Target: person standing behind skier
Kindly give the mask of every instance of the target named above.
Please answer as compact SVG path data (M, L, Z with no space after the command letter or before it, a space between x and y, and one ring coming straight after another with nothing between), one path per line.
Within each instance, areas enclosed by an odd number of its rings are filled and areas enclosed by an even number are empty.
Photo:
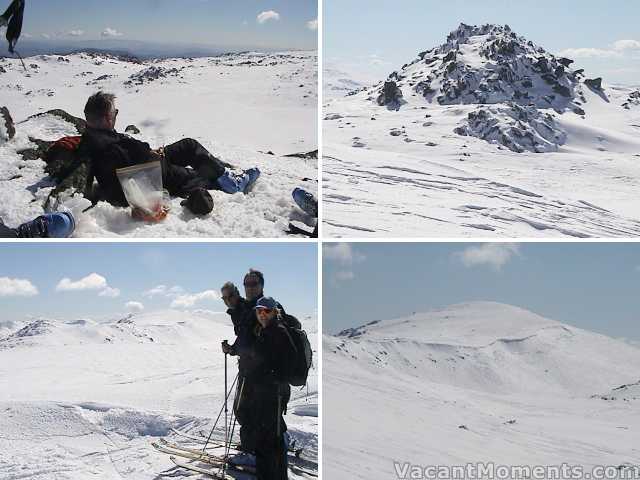
M248 301L240 295L238 288L231 282L226 282L221 289L222 298L225 304L228 308L226 312L230 317L232 321L236 338L231 346L226 339L222 343L222 349L223 353L233 355L240 355L241 349L249 343L249 338L252 334L256 322L253 310ZM242 377L242 371L238 374Z
M290 361L295 355L295 347L282 321L277 301L270 297L262 297L256 301L254 311L257 321L251 345L243 351L240 358L245 372L245 377L234 405L238 420L243 426L245 422L251 424L256 460L256 472L257 480L287 480L287 451L284 435L287 427L283 417L284 407L284 394L290 391L286 380Z

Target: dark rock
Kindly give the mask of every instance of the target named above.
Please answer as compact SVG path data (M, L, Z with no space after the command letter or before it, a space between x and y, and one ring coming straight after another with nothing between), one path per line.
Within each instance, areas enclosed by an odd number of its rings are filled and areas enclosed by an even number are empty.
M15 135L15 125L13 120L7 107L0 107L0 122L4 122L4 128L6 132L8 140L12 139Z
M574 75L583 75L584 73L584 69L579 69L574 71Z
M578 107L574 107L573 112L579 115L584 116L586 114L584 110L582 108Z
M568 58L564 57L561 57L556 61L565 67L569 67L574 61Z
M377 99L377 104L381 106L388 105L386 106L392 105L399 106L402 100L403 96L401 89L397 85L394 81L385 81L383 88L380 94Z
M559 78L563 76L565 73L564 67L562 65L558 65L554 71L555 76Z
M602 89L602 79L603 78L600 77L593 79L585 79L584 81L585 85L586 85L595 90L601 91Z
M307 159L317 159L318 157L318 149L304 153L298 153L283 155L286 157L302 158Z
M571 91L568 87L558 84L553 86L553 90L557 93L561 95L566 97L570 97L571 95Z
M139 134L140 132L139 128L136 126L132 124L126 127L125 130L126 133Z
M452 50L442 59L443 63L451 62L456 60L457 52L458 51Z

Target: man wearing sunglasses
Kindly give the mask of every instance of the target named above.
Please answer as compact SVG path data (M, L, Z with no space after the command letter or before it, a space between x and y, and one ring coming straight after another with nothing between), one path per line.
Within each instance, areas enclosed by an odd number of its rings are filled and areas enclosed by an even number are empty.
M290 394L290 388L286 378L290 360L295 354L295 346L280 317L279 303L270 297L262 297L256 300L253 311L256 321L253 340L246 350L239 356L244 366L244 379L233 407L242 428L250 428L256 462L256 471L258 480L287 480L287 448L285 440L286 424L283 417L285 410L285 394ZM234 457L230 462L238 463Z
M207 190L216 189L229 193L246 192L247 188L257 179L260 173L256 167L235 174L233 166L216 158L194 139L187 138L154 150L150 148L149 144L135 139L127 135L116 132L115 127L118 112L113 94L99 92L89 97L84 110L87 126L78 149L81 158L87 158L91 167L89 179L91 183L94 177L98 181L101 196L111 204L119 206L126 206L127 202L116 173L117 169L153 161L160 161L163 175L163 185L172 196L189 197L193 195L208 197L207 201L187 201L184 205L210 205L209 211L196 211L192 208L194 214L207 214L213 207L213 203Z

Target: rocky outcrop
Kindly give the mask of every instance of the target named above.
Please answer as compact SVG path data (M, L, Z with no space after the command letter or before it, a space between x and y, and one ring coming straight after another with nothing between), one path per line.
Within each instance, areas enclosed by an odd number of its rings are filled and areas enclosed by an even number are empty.
M577 73L571 70L572 59L557 57L512 31L509 26L484 25L476 26L462 24L447 37L446 43L432 49L420 52L417 58L389 76L386 83L392 80L401 91L409 89L430 101L434 100L442 105L467 104L491 104L514 102L524 106L534 105L540 108L553 108L558 111L570 111L579 104L581 85L577 78ZM381 101L386 100L386 96L380 96Z
M0 141L4 141L11 140L15 135L16 131L14 122L7 107L0 107Z
M123 83L128 86L137 85L141 85L172 76L175 77L179 76L180 72L185 67L177 68L170 68L170 69L157 66L150 66L150 67L131 75L128 80Z
M139 134L140 132L139 128L136 126L132 124L130 125L128 125L125 129L125 133L135 134Z
M47 115L51 115L56 116L75 126L75 127L79 134L83 133L86 127L86 121L83 119L72 115L61 109L54 109L46 112L41 113L28 117L29 119L36 118Z
M635 106L640 106L640 90L636 90L631 93L630 94L626 101L622 104L622 107L626 109L630 109Z
M396 82L391 80L386 80L383 85L376 100L377 104L381 106L388 106L392 107L397 108L402 104L403 98L402 90L397 86Z
M598 77L599 78L591 79L585 79L583 83L592 89L598 91L602 91L602 78Z
M526 107L512 103L504 106L494 106L480 107L470 113L460 126L454 130L456 134L476 137L495 144L501 145L517 153L528 151L537 153L555 151L566 141L566 133L560 128L551 114L544 113L532 106Z

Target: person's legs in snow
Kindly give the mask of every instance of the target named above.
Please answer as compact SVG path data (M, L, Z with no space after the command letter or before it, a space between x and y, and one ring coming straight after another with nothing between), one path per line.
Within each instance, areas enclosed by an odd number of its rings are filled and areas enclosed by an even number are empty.
M174 165L185 167L190 166L202 177L212 183L224 173L226 168L231 167L214 156L196 140L190 138L186 138L164 147L164 155L168 162Z

